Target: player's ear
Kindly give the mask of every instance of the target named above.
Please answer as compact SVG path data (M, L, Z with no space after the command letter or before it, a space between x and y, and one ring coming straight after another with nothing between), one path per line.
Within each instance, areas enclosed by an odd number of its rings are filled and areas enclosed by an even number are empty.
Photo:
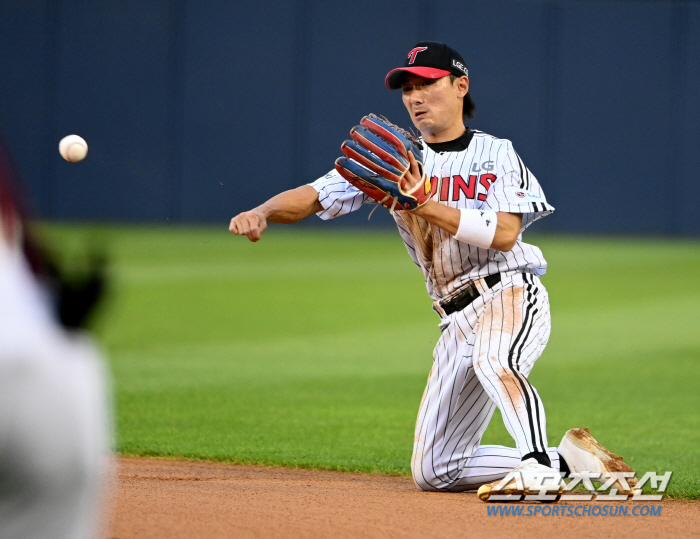
M458 97L462 98L468 94L469 90L469 80L467 76L463 76L456 80L456 84L458 92Z

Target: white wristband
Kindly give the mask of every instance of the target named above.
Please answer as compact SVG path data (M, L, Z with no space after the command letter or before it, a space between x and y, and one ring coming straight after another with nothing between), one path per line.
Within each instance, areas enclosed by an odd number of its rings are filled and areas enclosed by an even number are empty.
M483 248L490 248L494 238L497 226L497 216L496 212L473 209L460 209L461 215L458 230L454 237L459 241Z

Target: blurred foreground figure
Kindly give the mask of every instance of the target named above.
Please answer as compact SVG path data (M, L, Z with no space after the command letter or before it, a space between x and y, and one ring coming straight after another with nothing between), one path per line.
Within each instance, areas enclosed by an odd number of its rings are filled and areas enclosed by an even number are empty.
M0 539L29 538L92 538L99 534L110 459L109 454L110 423L107 402L106 379L99 353L86 334L77 330L99 297L102 281L96 273L83 282L68 282L39 254L28 237L8 156L0 144Z

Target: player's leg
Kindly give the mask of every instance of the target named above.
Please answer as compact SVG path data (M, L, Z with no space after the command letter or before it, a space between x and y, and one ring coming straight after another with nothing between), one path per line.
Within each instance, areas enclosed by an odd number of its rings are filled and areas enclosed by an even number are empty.
M466 452L460 455L452 455L452 458L442 458L442 453L427 445L424 438L421 448L416 444L413 457L413 468L414 480L418 486L424 490L440 490L456 492L476 489L482 485L500 480L512 470L520 465L522 461L519 449L497 445L480 445L474 449L470 456L466 456ZM561 468L562 462L557 448L549 447L547 453L551 462L551 467L557 470ZM480 440L485 428L481 429L479 423L474 423L464 430L482 430L477 434ZM446 471L452 469L452 474Z
M478 452L480 441L496 407L495 403L484 389L473 367L472 360L473 346L480 317L488 300L492 294L490 290L485 289L482 296L464 310L447 316L441 323L442 333L433 353L433 365L420 407L416 426L412 466L414 481L423 490L461 491L478 488L481 484L503 478L520 460L517 451L505 447L491 446L488 452ZM474 460L475 450L478 457Z
M480 445L467 460L461 471L459 484L468 487L461 490L470 490L475 489L484 484L499 480L506 476L509 472L520 465L522 461L519 449L497 445ZM546 452L550 459L552 468L558 471L563 463L556 447L549 447Z
M541 464L551 466L551 460L548 454L545 411L539 394L526 377L546 346L550 331L550 320L549 303L546 291L537 277L527 274L519 274L510 277L511 283L503 283L504 287L493 295L486 305L479 319L473 351L473 362L475 372L485 390L501 411L505 425L515 442L521 459L533 457Z
M416 425L412 463L413 478L417 486L424 490L439 490L456 491L469 489L469 485L461 484L460 479L467 459L478 446L481 438L495 409L495 405L483 389L471 365L471 344L466 343L461 329L453 322L445 328L434 352L434 361L420 407Z
M499 319L512 321L503 333L512 334L525 323L530 330L521 334L521 376L528 374L547 341L549 332L547 299L539 297L538 302L543 304L533 316L522 316L522 302L512 300L515 296L524 297L525 288L521 276L515 276L515 284L512 277L504 278L505 289L517 284L521 290L506 290L504 298L498 298L505 290L500 284L492 291L484 286L483 281L477 283L483 296L463 311L454 314L443 320L443 332L434 352L434 362L418 415L412 463L413 476L417 485L424 490L440 490L459 491L477 488L483 484L500 479L521 463L522 450L498 446L478 446L498 401L483 387L483 381L493 386L494 382L484 375L482 381L473 366L474 343L492 338L496 341L490 348L495 351L503 340L513 340L507 335L501 335L500 326L492 322L500 312ZM546 452L553 467L559 468L559 456L555 448L547 448ZM538 316L542 311L547 317L547 325ZM490 306L496 300L499 307ZM502 307L506 304L511 305L507 310ZM539 415L544 419L544 409Z

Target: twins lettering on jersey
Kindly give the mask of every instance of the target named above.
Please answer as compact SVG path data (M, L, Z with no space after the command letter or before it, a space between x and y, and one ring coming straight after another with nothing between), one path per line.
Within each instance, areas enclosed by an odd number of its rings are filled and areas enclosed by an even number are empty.
M476 199L480 201L485 201L492 184L496 181L497 177L491 173L477 175L469 175L466 179L460 175L455 175L447 177L439 178L435 176L429 178L429 183L431 191L431 197L433 197L439 192L439 201L459 201L462 196L468 199ZM427 194L428 184L426 180L426 192Z

